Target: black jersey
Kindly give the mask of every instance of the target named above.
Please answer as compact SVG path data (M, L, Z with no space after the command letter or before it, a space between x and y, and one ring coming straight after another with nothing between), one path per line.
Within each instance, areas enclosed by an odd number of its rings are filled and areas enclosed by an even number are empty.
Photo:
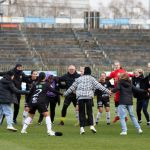
M61 93L53 89L48 82L42 82L34 84L30 91L30 93L28 97L28 101L33 104L40 103L46 103L46 96L48 95L46 95L48 91L54 92L56 94L61 95Z
M109 94L102 91L98 89L96 91L97 100L109 100ZM113 85L110 85L112 84L108 81L104 81L106 82L100 82L105 88L109 89L113 87Z

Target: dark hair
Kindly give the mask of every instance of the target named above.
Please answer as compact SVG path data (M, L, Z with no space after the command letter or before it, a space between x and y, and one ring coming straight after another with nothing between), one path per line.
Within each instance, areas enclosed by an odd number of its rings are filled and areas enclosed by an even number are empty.
M33 72L38 72L36 70L32 70L31 73L32 76Z
M14 72L13 71L9 71L8 73L7 71L7 75L11 76L10 77L14 75Z
M84 75L91 75L91 71L90 67L85 67L84 70Z
M38 82L41 82L44 78L45 80L46 74L44 72L41 72L39 73Z
M16 64L15 68L19 67L23 67L22 66L21 64Z

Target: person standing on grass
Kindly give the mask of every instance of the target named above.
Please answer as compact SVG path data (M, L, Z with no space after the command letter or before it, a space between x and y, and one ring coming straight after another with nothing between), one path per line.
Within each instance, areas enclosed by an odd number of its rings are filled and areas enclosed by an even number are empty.
M142 89L139 89L132 85L132 83L130 79L129 80L129 76L128 73L124 73L120 75L120 78L118 82L116 87L114 89L110 90L114 93L118 91L120 92L119 103L118 109L120 120L122 131L120 134L121 135L127 135L127 127L125 119L126 115L126 110L127 110L132 121L135 127L138 131L138 133L142 133L143 132L137 120L134 115L133 110L133 91L136 91L140 93L144 93L148 92Z
M81 76L80 75L80 73L79 75L76 71L76 69L74 65L70 65L68 68L68 70L67 74L64 74L61 78L60 76L59 81L62 85L62 81L65 84L64 87L66 90L72 85L75 80L76 79ZM59 125L64 125L64 121L67 113L67 110L69 106L71 103L72 101L74 108L75 106L75 111L76 111L76 107L77 103L76 95L73 90L72 93L71 93L65 97L65 98L63 106L61 113L61 117ZM77 119L78 117L77 118L78 113L78 112L76 112L76 117Z
M48 108L50 104L50 112L51 122L54 123L55 113L55 111L57 103L58 103L59 106L60 104L60 95L57 94L51 91L48 91L46 95L47 107ZM46 82L48 82L52 88L58 91L60 90L60 88L58 82L58 77L54 77L53 75L49 74L47 74L46 77ZM43 116L44 117L41 113L38 121L38 124L41 124L43 120Z
M41 113L42 113L46 120L47 132L49 136L60 136L63 134L60 132L54 132L52 129L52 125L49 113L47 109L46 95L48 91L54 92L56 94L63 95L57 91L56 91L52 88L48 82L45 82L46 78L46 76L44 72L42 72L39 74L38 81L35 85L34 84L30 91L28 98L29 103L29 116L25 119L24 124L21 131L22 134L26 134L27 132L26 130L28 126L33 119L33 118L35 115L36 110L38 110L40 114Z
M38 72L36 70L32 70L31 73L31 77L28 78L26 82L26 90L28 91L32 88L33 84L35 84L37 81L38 76ZM28 95L25 95L25 101L24 110L22 116L23 114L23 119L22 123L24 124L24 120L28 117L29 108L27 100Z
M16 88L20 90L22 89L21 84L22 86L22 82L26 82L30 76L25 75L23 71L23 66L20 64L16 64L16 65L12 70L5 72L0 72L0 76L4 76L6 74L11 71L14 73L14 77L13 81ZM19 113L20 106L21 94L16 94L17 98L17 100L18 102L14 104L14 108L13 121L14 124L17 124L17 117Z
M110 74L110 75L106 77L107 80L114 79L114 87L116 87L118 82L119 75L123 73L126 73L126 70L122 68L120 62L119 61L115 61L114 64L114 69ZM115 108L116 115L114 119L113 118L113 123L117 122L119 119L118 109L119 101L120 93L121 92L117 91L114 96ZM125 118L126 122L128 120L126 116Z
M97 125L100 117L101 117L103 110L103 106L105 107L106 115L107 126L108 125L110 125L110 95L107 93L105 93L100 90L97 90L95 91L97 98L98 112L96 118L96 123ZM106 79L106 73L104 72L102 72L99 79L99 83L101 83L105 88L109 89L113 87L109 81L107 80Z
M67 96L74 91L76 91L76 93L79 109L79 114L80 130L80 134L84 134L85 132L84 128L85 126L86 121L85 108L86 106L87 117L88 115L88 121L90 126L90 130L94 133L96 133L97 132L93 124L93 115L92 104L92 100L94 96L94 91L95 89L99 89L106 93L110 94L111 92L99 83L95 78L91 76L91 71L90 67L85 67L84 70L84 75L83 75L75 80L75 81L64 94L64 96Z
M138 119L138 122L141 123L142 123L141 114L142 108L143 110L143 112L147 121L147 125L150 125L150 119L148 111L149 97L148 93L141 93L143 94L136 92L134 92L134 96L137 100L136 105L136 111ZM132 82L135 87L136 85L136 87L141 89L148 90L147 83L148 85L148 82L146 78L144 78L144 75L143 70L139 69L137 69L134 73L134 77L132 78Z
M22 91L16 88L13 82L14 77L14 73L11 71L8 72L8 73L4 75L2 79L0 81L0 123L2 120L3 115L5 115L7 123L7 129L13 131L17 131L17 129L13 127L13 111L11 107L11 105L18 102L17 99L16 94L26 94L30 93L26 91Z

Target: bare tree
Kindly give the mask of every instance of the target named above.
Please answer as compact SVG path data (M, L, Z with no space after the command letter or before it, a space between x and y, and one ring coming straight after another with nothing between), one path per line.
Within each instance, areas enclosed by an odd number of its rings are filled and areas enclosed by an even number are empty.
M142 3L136 0L112 0L109 5L109 9L111 13L112 13L114 18L146 18L148 15L148 11L144 7ZM138 14L135 10L134 12L135 8L138 8L139 12L138 10Z

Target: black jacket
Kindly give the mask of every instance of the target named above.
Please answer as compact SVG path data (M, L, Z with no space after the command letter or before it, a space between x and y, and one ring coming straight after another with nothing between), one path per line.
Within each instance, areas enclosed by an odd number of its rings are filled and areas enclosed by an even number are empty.
M6 104L17 103L16 93L17 94L26 94L29 92L25 91L22 91L17 89L14 84L10 77L11 76L5 75L0 81L0 103Z
M13 81L16 87L16 88L21 90L21 86L22 82L27 82L27 81L30 76L25 75L23 71L19 71L15 68L11 70L10 71L12 71L14 73L14 77ZM0 76L2 76L6 75L9 71L6 71L8 72L0 72Z
M145 85L148 90L150 87L150 73L149 75L145 77ZM149 93L149 98L150 96L150 91Z
M133 105L133 91L136 91L140 93L146 93L146 91L142 89L137 88L133 85L132 84L130 81L124 80L120 80L119 83L118 83L116 88L112 89L113 94L114 93L118 91L119 89L120 93L119 104L122 105Z
M72 85L76 78L80 77L80 73L79 75L76 71L74 74L70 74L68 71L68 73L63 75L63 76L59 78L59 81L61 84L62 87L62 82L66 83L64 85L64 89L66 89L66 90Z
M50 83L46 82L38 82L36 83L32 86L32 87L28 96L27 101L29 104L30 105L35 104L39 103L38 104L42 103L47 104L47 97L46 99L47 95L47 92L50 91L56 93L54 94L63 95L58 91L57 91L50 86Z
M138 77L133 77L132 79L132 83L135 87L146 90L148 89L148 77L144 78L144 76L142 75ZM149 97L148 94L149 93L140 93L136 91L134 91L133 94L136 99L137 97L137 100L141 100L146 99Z

